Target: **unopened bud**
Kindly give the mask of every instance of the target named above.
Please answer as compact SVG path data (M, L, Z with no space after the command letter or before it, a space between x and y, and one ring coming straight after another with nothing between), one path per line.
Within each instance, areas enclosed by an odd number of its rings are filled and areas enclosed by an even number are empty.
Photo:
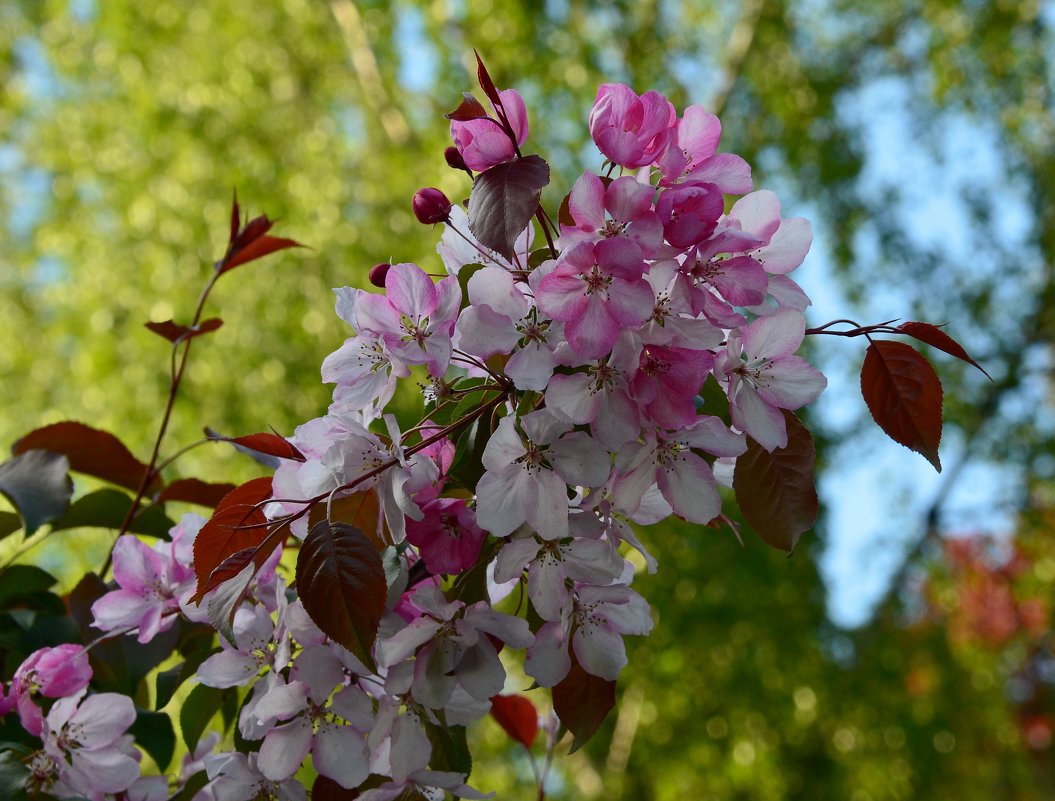
M385 288L385 283L387 274L391 267L390 263L380 263L372 267L369 273L369 280L371 284L379 288Z
M454 146L448 146L444 152L444 156L447 163L452 169L461 170L468 170L467 166L458 148Z
M414 214L418 221L424 224L434 224L448 220L451 207L451 203L442 191L433 187L428 187L419 190L414 196L412 204Z

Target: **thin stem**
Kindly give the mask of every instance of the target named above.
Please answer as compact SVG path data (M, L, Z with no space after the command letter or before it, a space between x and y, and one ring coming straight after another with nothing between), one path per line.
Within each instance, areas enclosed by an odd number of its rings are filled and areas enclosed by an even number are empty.
M170 364L171 374L170 390L160 426L154 444L150 460L141 480L140 485L118 532L118 537L127 532L140 506L148 488L156 478L160 469L157 465L161 446L169 424L176 399L186 367L193 338L188 338L182 342L173 343L172 355ZM200 321L208 296L220 276L220 272L214 272L203 289L194 312L190 328L195 328ZM112 562L112 548L100 571L100 576L105 575ZM182 343L183 348L178 367L176 365L176 353Z
M468 237L456 226L450 222L448 217L447 223L448 227L480 253L485 259L494 263L499 264L492 254L484 250L480 244L474 240Z
M535 215L538 220L547 241L548 246L554 259L558 257L557 251L547 223L547 218L541 204L536 209Z

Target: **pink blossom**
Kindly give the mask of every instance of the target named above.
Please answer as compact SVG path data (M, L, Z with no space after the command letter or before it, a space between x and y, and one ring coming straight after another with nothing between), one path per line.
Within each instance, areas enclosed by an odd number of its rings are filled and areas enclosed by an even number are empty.
M422 509L424 516L421 521L408 520L406 526L406 538L413 544L418 547L429 570L437 574L454 574L466 569L476 561L486 534L476 523L475 514L463 499L451 498L440 498L425 505Z
M136 717L132 700L126 696L110 693L85 696L83 691L57 701L45 719L43 733L44 747L31 762L31 786L56 794L78 796L100 801L105 793L117 793L128 789L139 776L138 752L130 748L124 734Z
M724 210L724 201L721 191L713 184L700 184L698 185L673 187L666 189L660 194L656 209L663 226L664 237L674 248L683 249L695 245L712 234Z
M721 504L711 467L695 450L718 456L736 456L744 452L746 445L743 436L729 431L719 419L714 417L700 417L696 423L676 432L653 432L641 443L631 444L619 453L616 463L616 478L613 488L613 500L620 510L630 515L637 512L647 491L656 484L665 499L679 516L691 522L706 524L721 512Z
M60 698L73 695L86 688L93 675L84 646L77 644L62 644L58 646L39 649L31 654L16 670L12 680L10 695L5 704L9 712L11 706L17 707L22 727L35 736L40 736L43 728L43 713L34 700L38 695L48 698Z
M559 539L568 536L568 509L567 486L598 486L606 482L610 469L610 458L604 449L583 432L573 432L571 423L547 410L540 410L523 416L520 420L525 436L521 437L511 416L503 418L487 443L482 459L486 472L477 484L477 523L496 537L506 536L526 522L545 539Z
M695 398L714 363L714 356L708 351L694 350L685 348L645 345L641 350L638 367L631 382L633 395L651 421L660 428L678 429L692 425L696 420Z
M653 90L638 97L629 86L621 84L603 84L599 88L589 119L590 134L601 152L612 162L628 168L637 168L649 164L663 152L667 145L677 118L673 105L661 94Z
M564 250L584 241L595 241L599 238L626 238L637 243L645 257L653 257L662 243L662 231L659 219L652 206L655 191L650 185L641 183L631 176L625 176L610 182L606 188L600 177L585 171L571 188L568 209L574 221L574 226L562 225L560 245Z
M615 681L627 661L623 635L648 635L653 625L648 604L640 595L626 586L617 584L610 586L577 586L572 602L566 605L562 619L545 623L539 630L525 660L524 671L542 687L552 687L559 683L570 670L569 640L579 663L589 674Z
M584 242L562 255L555 269L540 282L536 296L540 309L552 319L564 322L567 341L576 354L586 359L600 358L609 352L623 328L641 326L652 313L654 298L651 288L642 276L645 268L640 249L631 241L601 240L595 244Z
M95 627L107 632L125 626L138 628L138 641L143 644L153 639L158 633L169 629L176 621L180 597L194 582L194 571L173 557L173 544L162 542L152 549L133 535L122 535L113 548L113 572L120 589L108 593L97 600L92 607Z
M528 122L525 104L520 94L511 88L498 92L501 103L501 112L492 105L496 118L486 117L463 121L452 120L450 124L450 134L466 166L473 171L482 172L498 164L513 160L516 154L516 148L524 144L528 135ZM504 115L516 139L515 144L500 121Z
M800 357L792 355L804 339L805 319L799 312L782 311L752 322L743 332L742 336L731 337L727 350L718 365L729 381L729 394L733 424L768 450L785 447L787 443L786 425L781 409L793 410L816 400L827 384L826 377Z
M355 305L355 318L359 326L360 336L365 331L382 337L393 355L407 364L427 364L431 374L439 376L444 373L450 360L451 350L450 337L453 332L461 299L461 291L456 279L452 277L444 278L436 285L419 266L408 263L393 264L386 277L386 292L384 296L362 292Z
M661 185L666 186L678 182L689 184L714 184L725 194L742 194L753 189L750 165L740 156L716 152L721 134L721 125L718 119L701 107L693 105L686 108L683 118L677 122L668 146L656 161L662 173Z
M276 799L280 801L307 801L307 791L300 782L291 777L278 781L269 780L260 770L258 753L243 754L236 752L225 752L206 757L204 763L209 782L195 797L195 801L251 801L259 798Z

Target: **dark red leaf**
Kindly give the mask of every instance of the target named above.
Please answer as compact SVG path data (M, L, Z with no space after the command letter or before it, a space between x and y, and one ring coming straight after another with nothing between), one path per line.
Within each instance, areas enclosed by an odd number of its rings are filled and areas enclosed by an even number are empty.
M232 209L230 223L229 245L234 242L239 230L240 224L240 208L237 199L237 193L235 189L233 192Z
M218 273L222 274L235 267L260 258L283 249L304 246L294 240L267 235L274 223L264 214L249 221L232 236L224 256L215 266ZM233 211L237 214L237 202Z
M867 349L861 375L862 394L875 421L892 439L921 454L940 472L941 468L938 451L942 430L942 386L939 378L927 360L913 348L905 343L890 341L875 341Z
M538 730L538 714L532 702L523 695L499 695L491 698L491 708L490 713L512 739L530 749L535 741Z
M931 346L956 357L970 364L975 367L992 380L992 378L984 368L970 356L959 343L939 327L925 322L910 321L899 325L898 329L911 336Z
M272 478L260 477L243 484L225 496L220 502L213 515L201 529L194 541L194 566L197 579L196 600L205 594L212 572L229 556L245 548L255 547L265 540L268 534L265 516L261 508L255 505L272 496Z
M360 797L359 791L355 789L348 789L344 788L334 780L320 775L316 777L312 786L311 795L312 801L353 801Z
M573 228L576 224L574 219L570 211L570 193L563 198L558 211L558 221L561 225Z
M207 436L211 439L229 442L256 452L283 459L305 462L306 458L297 448L279 435L267 432L234 437L224 437L207 430Z
M194 602L199 602L205 595L219 586L234 579L251 563L255 568L245 580L245 586L279 546L284 545L290 534L289 524L283 525L276 524L278 528L262 529L264 538L258 544L240 549L226 558L211 571L206 582L197 586L195 595L190 599Z
M819 505L813 474L815 450L811 434L793 413L784 410L788 441L786 446L770 452L749 437L747 451L736 459L733 484L737 502L746 521L764 542L777 549L792 552L801 534L812 528L817 516Z
M552 688L553 707L561 722L575 736L570 753L576 751L594 735L615 703L615 681L600 678L586 672L571 653L571 670L562 681Z
M542 189L549 183L550 172L548 164L538 155L530 155L511 162L497 165L480 174L474 183L469 200L468 215L470 229L480 243L510 259L516 238L530 222L538 207Z
M308 515L308 529L329 516L330 522L349 525L361 531L374 545L378 552L382 551L391 544L392 540L384 516L381 511L379 498L376 491L372 489L351 494L335 496L329 503L321 502L313 506Z
M174 481L167 485L158 496L158 502L177 501L192 503L212 508L216 508L227 495L236 489L235 485L228 483L208 483L195 478L188 478Z
M66 455L69 460L70 470L94 476L135 491L139 486L148 467L136 459L117 437L109 433L78 422L65 421L34 430L17 441L13 447L13 454L17 455L32 449L41 449Z
M153 332L172 342L187 340L215 330L222 326L223 322L220 318L211 318L192 328L183 325L177 324L172 320L161 322L149 322L144 325Z
M348 649L372 670L374 665L371 653L386 600L387 588L383 564L374 544L357 528L343 524L332 524L324 519L311 528L301 547L296 568L297 589L305 609L316 625L333 640Z
M444 115L446 119L457 121L466 121L488 117L488 113L482 104L471 94L467 92L463 94L463 99L459 106L453 111Z
M477 63L478 80L482 89L486 95L496 107L501 107L501 100L497 89L486 68L483 63L479 53L474 49L474 53Z

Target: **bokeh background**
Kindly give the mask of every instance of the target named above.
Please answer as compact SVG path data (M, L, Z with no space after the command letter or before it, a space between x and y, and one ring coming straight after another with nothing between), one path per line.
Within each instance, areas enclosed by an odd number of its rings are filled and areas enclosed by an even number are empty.
M499 85L517 87L529 103L532 144L556 169L547 200L553 206L583 168L600 166L585 123L598 83L613 80L662 91L679 107L701 103L724 120L723 150L740 153L755 166L756 185L777 190L787 216L809 216L818 237L798 278L814 299L811 325L842 316L873 323L897 317L945 323L994 377L936 357L946 388L942 475L874 430L856 387L863 343L829 338L813 343L813 357L831 377L831 388L809 417L820 447L823 518L791 559L720 531L673 524L647 534L661 571L638 582L656 609L657 631L632 649L617 713L584 751L557 761L548 794L555 799L1050 799L1055 791L1055 675L1050 618L1055 583L1052 340L1055 333L1055 128L1052 97L1055 6L1027 0L714 0L353 2L349 0L3 0L0 20L0 442L59 419L77 419L114 431L145 458L167 390L167 348L142 323L187 316L224 242L232 187L249 212L280 218L279 232L311 245L245 268L218 287L211 309L226 325L196 348L169 442L192 442L205 424L231 434L292 427L324 412L330 390L319 382L318 364L349 334L332 312L331 287L364 283L370 265L390 259L435 266L437 233L414 222L409 199L424 184L464 198L467 181L444 165L445 113L472 84L472 47L480 49ZM533 798L528 763L490 721L478 728L474 782L506 799ZM250 477L255 466L218 447L188 453L177 469L216 481ZM72 536L43 545L71 562L107 544Z

